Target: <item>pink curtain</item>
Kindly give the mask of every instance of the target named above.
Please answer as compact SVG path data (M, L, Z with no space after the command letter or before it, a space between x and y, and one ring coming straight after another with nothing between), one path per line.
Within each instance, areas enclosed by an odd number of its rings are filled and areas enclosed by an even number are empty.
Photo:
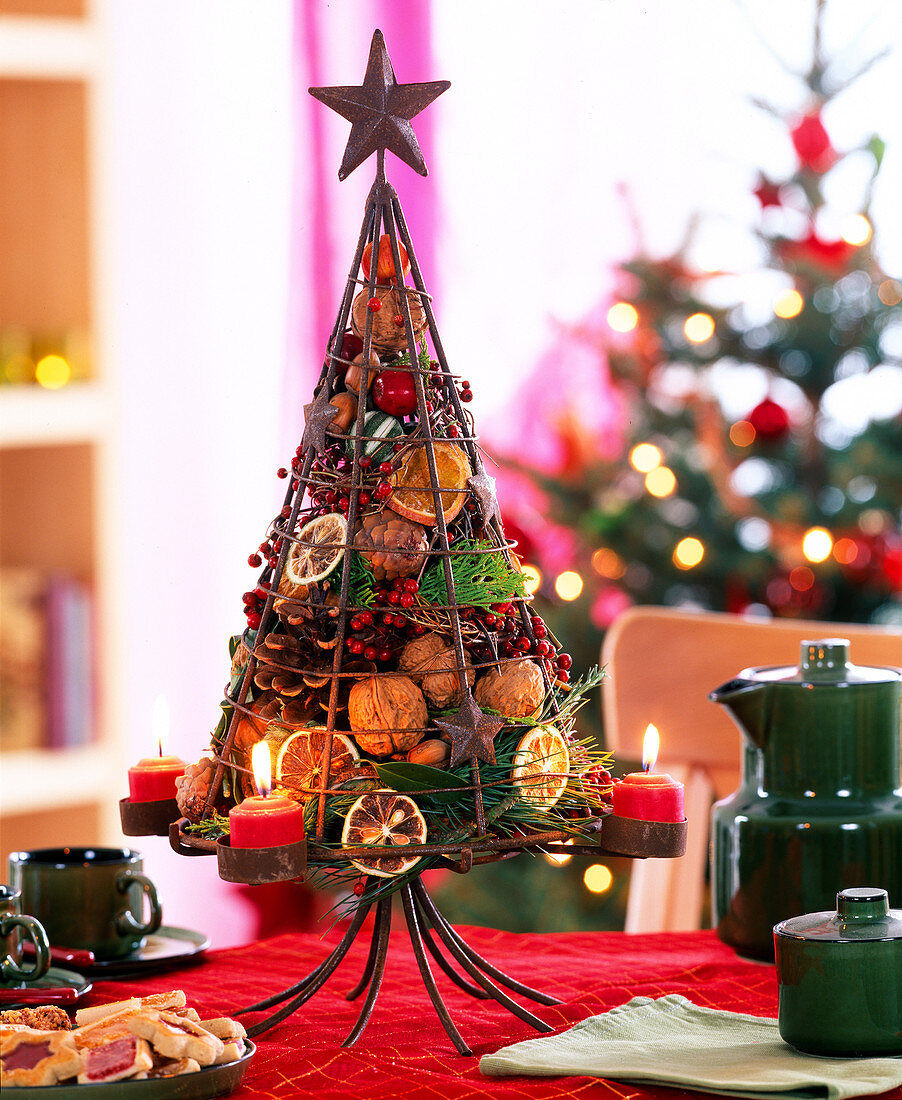
M318 0L294 0L293 59L293 104L295 138L288 313L288 337L281 432L284 451L296 447L303 424L302 408L310 396L334 322L362 215L362 207L350 213L339 195L338 171L339 157L351 125L307 94L310 86L351 85L362 83L372 30L382 29L399 84L440 79L444 75L435 71L432 51L430 5L424 0L378 0L352 6L325 5ZM432 250L436 235L438 202L436 178L423 179L390 155L386 163L387 173L398 192L427 287L434 293L437 268ZM413 124L428 167L434 162L435 106L416 117ZM372 178L375 162L373 157L358 168L355 174Z

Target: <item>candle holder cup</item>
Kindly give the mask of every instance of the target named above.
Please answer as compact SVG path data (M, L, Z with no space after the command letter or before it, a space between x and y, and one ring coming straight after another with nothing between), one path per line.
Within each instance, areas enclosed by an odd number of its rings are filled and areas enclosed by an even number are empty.
M307 866L307 843L305 839L296 842L260 848L240 848L231 846L229 836L215 841L218 870L220 877L229 882L253 885L302 879Z
M633 858L645 858L649 856L661 858L675 858L685 854L687 839L687 822L653 821L623 817L613 814L605 819L603 834L604 846L612 853Z
M119 799L120 822L123 834L127 836L169 836L171 824L177 822L181 814L175 797L168 799L134 802L127 798Z

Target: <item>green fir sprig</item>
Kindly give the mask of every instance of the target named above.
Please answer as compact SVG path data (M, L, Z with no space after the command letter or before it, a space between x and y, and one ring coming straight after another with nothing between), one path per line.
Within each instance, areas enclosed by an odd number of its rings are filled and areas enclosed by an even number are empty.
M199 822L190 824L185 827L185 831L204 839L215 840L229 834L229 819L214 810L210 817L204 819Z
M524 576L509 565L501 551L485 539L463 539L454 545L455 552L450 559L457 606L488 608L493 604L525 596ZM423 601L443 605L450 603L443 562L439 560L425 570L420 581L419 595Z

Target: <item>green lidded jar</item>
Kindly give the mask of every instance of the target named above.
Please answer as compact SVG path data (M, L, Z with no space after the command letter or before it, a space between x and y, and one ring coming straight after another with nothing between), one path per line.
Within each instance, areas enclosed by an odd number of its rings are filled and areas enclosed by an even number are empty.
M892 1056L902 1054L902 910L891 910L886 889L859 887L838 892L835 912L818 912L780 922L773 929L779 991L779 1031L784 1040L805 1053L834 1057Z
M773 959L773 926L797 914L826 911L840 889L873 885L902 898L902 775L900 771L900 669L851 665L846 639L802 641L799 666L749 669L711 693L708 698L727 707L744 735L742 778L738 791L716 804L712 812L712 882L714 922L720 938L750 957Z

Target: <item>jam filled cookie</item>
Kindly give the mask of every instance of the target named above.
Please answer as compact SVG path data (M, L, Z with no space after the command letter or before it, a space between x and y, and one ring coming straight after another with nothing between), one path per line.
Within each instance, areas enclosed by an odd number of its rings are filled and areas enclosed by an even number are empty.
M247 1036L246 1030L240 1022L230 1018L221 1017L213 1019L199 1021L203 1028L225 1042L232 1040L244 1040Z
M148 1040L156 1052L171 1059L192 1058L202 1066L213 1065L223 1052L224 1046L222 1041L194 1021L181 1017L169 1012L138 1013L129 1019L128 1026L132 1034Z
M153 1068L136 1075L135 1080L159 1078L164 1078L197 1072L202 1068L196 1060L189 1058L175 1060L165 1060L155 1063Z
M186 996L183 990L173 990L168 992L150 995L142 998L134 997L129 999L77 1010L76 1015L76 1024L79 1028L96 1022L104 1018L128 1011L133 1013L151 1010L163 1010L170 1011L184 1008L186 1004Z
M129 1034L98 1046L91 1047L83 1052L84 1064L82 1072L78 1076L78 1084L110 1082L126 1079L147 1071L154 1067L149 1045L146 1041Z
M83 1060L70 1033L61 1031L45 1032L23 1030L6 1034L0 1041L0 1082L4 1087L55 1085L79 1074L83 1066Z

